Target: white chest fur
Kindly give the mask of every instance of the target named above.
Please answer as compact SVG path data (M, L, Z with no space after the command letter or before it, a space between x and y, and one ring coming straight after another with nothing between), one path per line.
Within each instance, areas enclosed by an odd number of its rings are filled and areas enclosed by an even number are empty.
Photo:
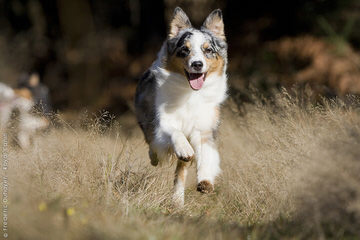
M203 87L198 92L191 89L186 79L182 76L178 74L173 74L163 70L159 70L158 79L158 88L156 94L156 110L159 122L159 127L166 131L173 129L183 132L185 136L189 136L194 131L198 131L203 132L212 130L213 128L217 126L217 107L223 102L226 97L226 75L218 76L219 75L208 76Z

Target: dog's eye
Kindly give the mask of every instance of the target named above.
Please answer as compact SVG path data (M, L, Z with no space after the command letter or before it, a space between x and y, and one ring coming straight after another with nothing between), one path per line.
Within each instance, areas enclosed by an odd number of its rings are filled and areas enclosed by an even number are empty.
M206 54L210 54L214 53L213 49L209 48L206 48L205 51Z
M182 53L189 54L190 53L190 49L187 47L183 47L181 50Z
M179 51L177 55L180 57L185 57L189 55L190 51L191 50L187 47L182 47Z

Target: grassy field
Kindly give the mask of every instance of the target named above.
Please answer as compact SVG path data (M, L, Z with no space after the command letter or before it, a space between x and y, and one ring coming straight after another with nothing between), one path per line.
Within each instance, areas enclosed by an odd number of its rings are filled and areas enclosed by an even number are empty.
M255 102L238 107L232 99L224 105L218 143L222 159L222 174L217 180L214 193L202 195L196 191L194 163L188 178L184 209L176 209L170 204L175 164L170 163L158 168L152 167L147 156L147 147L133 115L129 113L115 120L103 115L96 118L82 114L76 122L68 122L55 115L56 126L37 137L32 148L27 150L20 150L10 144L12 136L8 137L9 144L6 148L8 155L9 199L8 214L9 239L360 239L360 101L353 96L343 100L328 100L315 105L307 101L307 96L291 96L283 91L267 102L258 97L253 97Z

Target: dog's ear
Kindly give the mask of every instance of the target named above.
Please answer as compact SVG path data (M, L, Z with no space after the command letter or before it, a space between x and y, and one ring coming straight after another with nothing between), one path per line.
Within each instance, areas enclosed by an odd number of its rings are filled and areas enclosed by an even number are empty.
M211 31L215 36L220 38L221 39L225 40L224 25L223 21L222 12L220 9L216 9L211 13L209 15L206 19L203 24L203 27Z
M180 31L187 28L191 28L191 23L185 12L179 7L176 7L174 11L173 17L171 22L170 24L170 28L169 37L170 39L177 36Z

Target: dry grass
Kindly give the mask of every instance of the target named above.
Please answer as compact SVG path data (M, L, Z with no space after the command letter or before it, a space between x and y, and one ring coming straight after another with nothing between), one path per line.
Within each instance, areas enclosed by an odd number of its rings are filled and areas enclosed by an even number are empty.
M326 101L321 105L308 104L305 97L291 97L285 92L278 94L269 104L256 97L255 104L245 106L247 114L240 116L234 103L230 100L224 109L223 120L219 136L219 147L222 157L223 174L219 177L214 194L202 195L195 190L194 169L189 177L184 209L173 209L170 201L174 167L173 163L159 168L152 168L147 157L147 147L132 115L124 116L106 128L100 120L82 122L71 125L60 120L58 126L37 138L33 148L23 152L9 145L9 192L10 196L9 213L9 236L13 239L56 239L277 239L319 239L323 238L344 239L355 239L360 236L360 130L359 101L355 98L348 99L347 105L340 100Z

